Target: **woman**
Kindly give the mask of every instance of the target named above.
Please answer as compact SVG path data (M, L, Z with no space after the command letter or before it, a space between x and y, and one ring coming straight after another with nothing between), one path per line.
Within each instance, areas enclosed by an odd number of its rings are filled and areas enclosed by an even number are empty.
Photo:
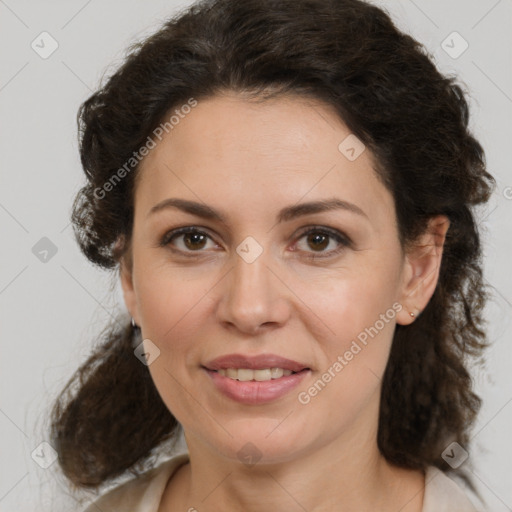
M198 3L168 21L158 32L133 48L122 67L79 109L80 150L87 181L74 202L73 221L79 245L90 261L104 268L118 270L129 318L106 328L102 343L80 369L53 409L52 437L64 474L77 486L94 490L131 470L136 476L90 505L87 511L262 510L324 510L428 512L477 510L449 472L464 477L470 430L481 401L472 391L467 358L479 356L486 345L482 314L486 298L481 269L481 247L472 207L488 201L494 181L485 169L483 149L468 130L468 107L459 85L440 74L417 41L398 31L385 12L361 0L247 0L221 0ZM157 465L151 458L168 453L181 431L188 451Z

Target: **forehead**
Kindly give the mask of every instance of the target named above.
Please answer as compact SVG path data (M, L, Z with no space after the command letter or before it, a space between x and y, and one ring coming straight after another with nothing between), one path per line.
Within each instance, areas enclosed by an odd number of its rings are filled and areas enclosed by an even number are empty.
M276 211L284 204L321 199L334 196L355 203L371 217L377 219L385 213L393 213L394 207L392 197L375 174L373 157L366 148L355 160L347 158L346 145L353 146L358 153L365 146L354 146L357 141L331 107L311 99L294 96L282 96L257 103L232 93L201 100L168 131L144 159L139 168L140 174L136 192L136 213L145 214L155 204L169 197L183 197L227 208L231 205L239 211L250 210L253 215L266 213L275 206Z

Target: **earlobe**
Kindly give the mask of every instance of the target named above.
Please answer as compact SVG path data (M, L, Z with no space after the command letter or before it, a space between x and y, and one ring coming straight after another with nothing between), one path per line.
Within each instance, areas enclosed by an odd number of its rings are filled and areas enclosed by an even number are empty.
M450 223L449 219L443 214L430 219L427 229L414 245L406 254L403 286L401 303L404 307L397 317L397 323L404 325L412 323L415 319L426 307L436 288L439 277L444 244Z

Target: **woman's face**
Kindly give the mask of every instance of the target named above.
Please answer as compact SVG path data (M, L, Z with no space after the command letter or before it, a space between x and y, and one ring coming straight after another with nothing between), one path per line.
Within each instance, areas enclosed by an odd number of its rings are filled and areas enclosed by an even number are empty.
M146 351L157 355L148 367L163 401L185 429L188 443L199 443L228 458L243 460L249 456L269 462L287 461L343 440L374 439L377 428L380 387L396 323L410 323L406 289L412 274L399 244L393 198L373 172L371 155L327 106L290 96L255 104L233 94L202 100L168 132L142 162L136 191L132 249L133 265L131 273L124 268L122 282L127 306L142 330ZM196 214L165 202L171 199L194 203ZM332 209L306 208L305 204L340 201ZM171 231L186 227L195 231L172 237Z

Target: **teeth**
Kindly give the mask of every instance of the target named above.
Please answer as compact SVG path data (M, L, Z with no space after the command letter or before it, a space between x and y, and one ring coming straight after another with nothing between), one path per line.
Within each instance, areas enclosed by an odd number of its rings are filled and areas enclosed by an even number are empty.
M225 375L231 378L236 379L238 376L238 371L239 370L230 368L226 370L219 370L219 372L224 371L223 375Z
M232 379L242 381L249 381L253 380L258 381L267 381L280 378L284 376L288 376L293 373L291 370L279 368L270 368L253 370L251 369L243 369L229 368L227 369L219 369L218 372L221 375L226 376Z
M249 369L238 369L238 374L237 379L240 381L248 381L253 380L255 372L253 370Z

